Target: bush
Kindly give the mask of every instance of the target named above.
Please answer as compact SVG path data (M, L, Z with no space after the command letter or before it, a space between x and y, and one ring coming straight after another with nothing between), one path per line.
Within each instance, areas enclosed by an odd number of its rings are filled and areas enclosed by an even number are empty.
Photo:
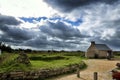
M85 57L85 53L83 52L70 52L68 53L64 53L65 56L74 56Z
M31 60L39 60L48 61L55 60L68 59L68 58L61 56L35 56L28 58Z
M117 63L116 65L119 69L120 67L120 63Z

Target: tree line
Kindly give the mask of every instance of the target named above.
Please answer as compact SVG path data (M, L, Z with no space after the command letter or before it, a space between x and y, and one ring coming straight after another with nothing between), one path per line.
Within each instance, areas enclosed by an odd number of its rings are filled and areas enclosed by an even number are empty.
M19 49L14 49L9 45L6 44L2 42L0 42L0 50L3 52L7 52L11 53L16 52L21 52L22 51L28 53L34 52L32 53L39 53L37 52L41 53L45 53L43 52L50 53L59 53L64 52L62 53L66 52L70 53L73 52L71 53L77 52L79 53L84 51L77 50L79 51L65 51L63 50L59 51L55 50L51 49L53 50L49 50L43 51L45 50L41 51L43 50L37 50L25 49L17 48Z
M32 52L32 50L30 49L24 49L18 48L20 49L15 49L11 48L11 46L6 44L2 42L0 42L0 48L2 52L10 52L8 53L17 52L23 51L26 52Z

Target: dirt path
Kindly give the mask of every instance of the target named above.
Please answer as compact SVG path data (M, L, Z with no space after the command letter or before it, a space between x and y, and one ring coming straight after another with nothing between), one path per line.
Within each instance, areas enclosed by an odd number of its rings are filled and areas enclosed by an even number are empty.
M80 74L81 78L77 78L76 75L76 74L69 75L61 77L57 77L57 78L51 80L93 80L93 74L94 72L98 72L98 80L112 80L111 76L111 72L110 71L115 68L117 67L115 66L117 62L120 62L118 61L113 61L103 60L99 60L91 59L93 60L89 59L91 60L85 60L85 62L88 66L88 68L80 72Z

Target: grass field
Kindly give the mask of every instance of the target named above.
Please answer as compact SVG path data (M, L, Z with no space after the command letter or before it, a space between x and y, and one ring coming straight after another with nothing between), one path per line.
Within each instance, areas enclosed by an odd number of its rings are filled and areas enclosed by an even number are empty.
M32 65L27 65L18 63L14 60L19 56L19 54L11 53L12 54L8 53L4 53L1 55L0 56L0 72L6 72L20 70L24 71L35 70L50 68L59 68L67 66L72 64L81 63L82 60L86 58L81 57L81 54L84 55L81 53L64 53L66 52L62 53L48 54L41 53L43 54L36 53L38 54L33 53L29 54L27 54L30 60L31 64Z
M82 60L82 58L73 56L74 57L68 57L69 59L56 60L48 61L42 61L36 60L38 61L32 60L31 61L32 66L34 69L45 68L57 68L66 66L71 64L80 63Z

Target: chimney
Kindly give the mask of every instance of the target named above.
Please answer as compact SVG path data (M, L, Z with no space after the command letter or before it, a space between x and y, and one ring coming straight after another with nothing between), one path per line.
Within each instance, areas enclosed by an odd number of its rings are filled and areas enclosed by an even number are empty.
M95 41L91 41L91 45L95 45Z

